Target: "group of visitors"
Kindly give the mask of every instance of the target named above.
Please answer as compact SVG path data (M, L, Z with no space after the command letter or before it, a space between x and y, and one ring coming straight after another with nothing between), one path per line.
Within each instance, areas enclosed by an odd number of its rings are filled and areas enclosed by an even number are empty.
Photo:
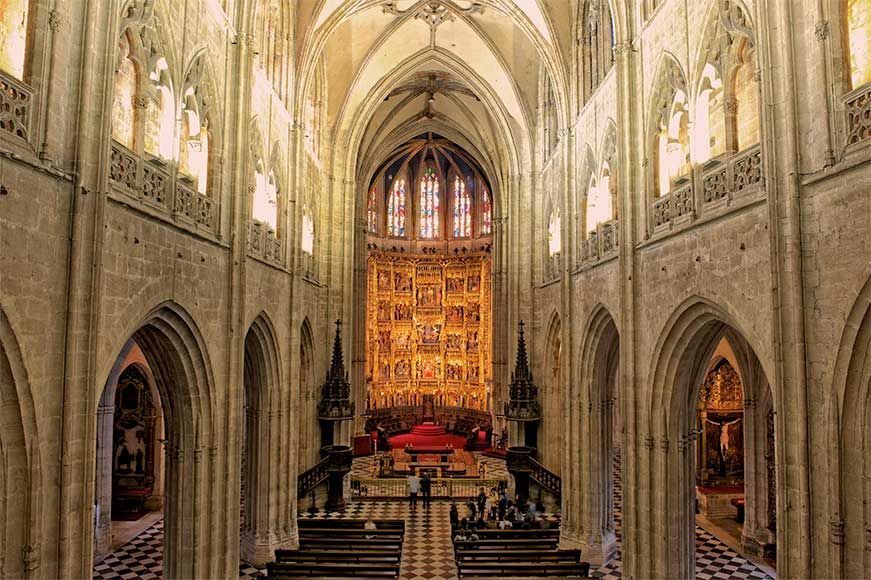
M432 490L432 480L428 472L424 472L423 478L419 477L414 473L408 476L407 480L407 484L409 496L409 503L412 508L416 508L418 494L422 495L424 507L429 507L431 502Z
M513 500L508 499L507 491L491 488L489 495L482 487L476 498L470 498L466 504L467 515L460 520L459 512L456 503L452 503L450 511L450 520L452 528L461 532L464 540L469 539L473 531L486 528L513 529L545 529L551 526L549 521L543 517L544 507L540 500L536 501L518 496Z

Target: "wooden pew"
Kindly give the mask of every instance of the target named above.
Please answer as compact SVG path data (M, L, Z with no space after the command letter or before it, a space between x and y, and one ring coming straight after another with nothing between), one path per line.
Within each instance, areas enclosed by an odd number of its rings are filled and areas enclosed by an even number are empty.
M538 538L516 539L486 538L488 539L470 540L454 542L454 546L459 549L494 550L549 550L556 549L560 538Z
M397 549L389 550L361 550L357 551L345 550L285 550L279 549L275 552L276 562L316 562L325 563L340 562L344 563L349 562L382 563L380 564L390 563L398 565L401 559L401 551Z
M547 551L533 550L516 550L509 552L490 550L455 550L457 562L513 561L518 562L535 562L548 561L581 563L581 550L551 550Z
M508 576L526 578L555 577L589 577L589 564L585 563L563 562L464 562L458 564L458 571L460 579L485 578L491 579L497 577L501 578Z
M267 566L267 577L271 579L287 580L299 578L333 578L337 577L368 578L399 578L399 566L394 564L350 563L319 563L305 562L301 563L269 562Z
M298 520L298 528L301 530L311 528L319 528L328 527L334 529L356 528L363 529L366 519L340 519L324 520L310 519L308 520ZM405 521L401 519L372 519L378 529L405 529Z

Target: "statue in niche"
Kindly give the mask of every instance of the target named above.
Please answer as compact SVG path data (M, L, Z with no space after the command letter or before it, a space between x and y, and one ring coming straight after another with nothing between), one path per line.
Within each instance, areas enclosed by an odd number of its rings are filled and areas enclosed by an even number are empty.
M395 369L395 378L406 378L410 377L410 362L404 359L397 362Z
M382 270L378 272L377 279L377 285L379 290L391 290L391 281L390 272Z
M434 286L426 286L422 287L419 287L417 291L417 300L418 306L425 307L435 307L441 305L441 288Z
M381 380L389 380L390 376L390 363L387 361L382 361L380 368L380 376Z
M467 322L472 323L480 323L480 304L470 304L467 309Z
M418 331L420 338L420 342L423 344L438 344L439 342L442 325L440 324L433 324L428 322L424 324L418 324Z
M460 334L452 333L446 334L446 348L449 350L461 350L462 346L462 339Z
M384 331L379 331L379 345L381 350L390 350L391 342L391 332L388 330Z
M413 319L413 314L411 306L407 304L400 303L395 305L395 320L400 321L407 321Z
M446 283L448 293L462 293L464 289L464 279L460 277L448 277Z
M394 275L394 288L396 292L411 292L412 288L412 278L407 274L400 272L396 272Z
M468 381L473 382L478 382L479 378L479 368L476 364L468 367Z
M448 306L446 313L446 318L447 322L454 323L463 323L464 319L464 306Z
M380 301L378 305L378 321L390 321L390 306L389 302L385 301Z
M396 340L396 346L397 350L406 350L410 348L411 339L409 333L399 333Z
M473 330L468 332L467 337L467 352L477 352L478 348L478 331Z
M432 359L423 359L418 369L418 378L423 379L437 379L439 374L439 361Z
M468 278L468 292L472 293L480 291L480 276L472 276Z

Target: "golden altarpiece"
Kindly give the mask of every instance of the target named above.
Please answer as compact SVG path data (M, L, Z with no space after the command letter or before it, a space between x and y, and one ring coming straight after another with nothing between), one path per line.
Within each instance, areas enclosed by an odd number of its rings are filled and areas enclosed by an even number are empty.
M367 321L367 406L369 410L419 406L453 407L489 411L492 361L491 318L492 311L490 238L492 227L492 201L486 179L464 150L447 140L431 134L409 141L390 155L370 187L368 205Z

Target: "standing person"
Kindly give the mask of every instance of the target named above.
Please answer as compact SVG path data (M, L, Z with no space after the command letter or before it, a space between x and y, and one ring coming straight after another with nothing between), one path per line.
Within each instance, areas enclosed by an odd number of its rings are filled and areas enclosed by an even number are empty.
M507 506L507 496L504 490L500 494L499 499L497 505L497 515L499 520L504 520L506 512Z
M479 493L477 497L477 513L483 515L485 511L485 507L487 498L484 487L481 487Z
M456 504L452 502L449 515L450 517L450 521L452 528L456 528L459 524L459 515L458 510Z
M420 478L414 473L408 476L407 481L409 496L409 500L411 508L416 508L417 502L417 497L420 490Z
M421 481L421 488L423 499L424 506L428 508L430 504L431 499L431 495L432 481L428 471L424 473L424 476Z

